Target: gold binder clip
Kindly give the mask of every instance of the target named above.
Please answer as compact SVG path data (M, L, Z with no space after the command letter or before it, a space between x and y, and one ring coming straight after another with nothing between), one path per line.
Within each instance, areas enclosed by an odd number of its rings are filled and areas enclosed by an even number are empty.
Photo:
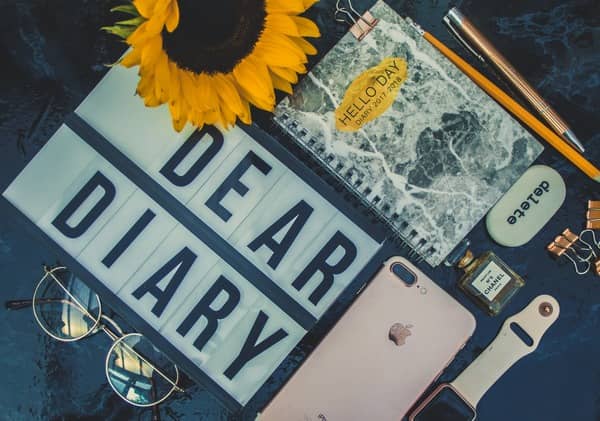
M586 226L587 229L600 229L600 201L588 200L588 210L586 214L587 223Z
M567 228L558 236L547 246L547 250L554 256L557 258L564 257L571 261L578 275L582 275L586 274L590 271L592 259L597 257L591 245L587 242L583 240L577 235ZM585 257L581 254L585 252Z
M588 231L586 230L581 232L578 236L572 232L568 228L563 231L564 232L560 235L570 243L569 248L573 250L577 257L582 261L588 261L596 257L596 254L594 250L594 246L598 244L596 244L595 234L591 232L593 239L593 245L588 242L584 240L583 235Z
M596 275L600 276L600 258L596 260L593 265L593 269Z
M379 21L368 11L361 15L353 6L351 0L345 0L347 7L342 5L342 0L337 0L336 3L335 20L339 22L344 23L350 26L350 32L354 35L357 40L361 41L365 36L369 34Z

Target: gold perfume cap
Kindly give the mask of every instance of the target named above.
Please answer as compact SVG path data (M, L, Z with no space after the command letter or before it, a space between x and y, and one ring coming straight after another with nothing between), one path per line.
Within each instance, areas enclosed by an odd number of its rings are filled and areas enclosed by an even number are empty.
M467 249L464 255L459 261L457 264L457 268L463 269L469 265L474 259L474 255L470 249Z

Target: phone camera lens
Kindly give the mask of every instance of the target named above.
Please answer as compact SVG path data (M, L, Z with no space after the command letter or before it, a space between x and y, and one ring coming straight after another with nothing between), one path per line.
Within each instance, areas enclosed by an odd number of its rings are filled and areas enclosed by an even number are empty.
M417 279L416 275L405 266L403 264L397 263L392 266L392 271L401 281L405 283L406 286L410 287L416 284Z

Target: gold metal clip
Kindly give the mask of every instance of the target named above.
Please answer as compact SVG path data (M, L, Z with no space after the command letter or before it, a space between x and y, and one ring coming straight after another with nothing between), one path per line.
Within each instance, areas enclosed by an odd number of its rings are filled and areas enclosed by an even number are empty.
M588 200L588 210L586 216L587 221L586 226L587 229L600 229L600 201Z
M581 236L574 234L571 230L567 228L548 245L547 249L555 258L566 257L573 264L575 271L578 275L583 275L588 273L592 266L592 260L598 258L591 244L581 238Z

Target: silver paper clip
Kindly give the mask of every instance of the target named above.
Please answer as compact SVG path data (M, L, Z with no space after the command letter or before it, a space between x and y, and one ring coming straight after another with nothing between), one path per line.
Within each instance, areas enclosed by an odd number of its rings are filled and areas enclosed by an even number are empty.
M350 32L355 36L357 40L361 41L365 36L369 34L379 21L368 11L361 15L353 6L351 0L345 0L346 6L341 5L342 0L337 0L336 3L335 20L338 22L344 23L350 26Z
M588 273L592 267L592 260L596 259L597 257L592 245L591 245L580 237L572 232L567 227L560 236L558 236L547 246L547 250L553 255L558 258L563 256L572 262L576 273L579 275L584 275Z
M580 233L580 238L590 236L592 243L595 247L599 254L600 252L600 240L596 238L596 234L594 230L588 228ZM596 275L600 276L600 258L596 258L592 263L592 269ZM589 227L589 221L588 224Z

